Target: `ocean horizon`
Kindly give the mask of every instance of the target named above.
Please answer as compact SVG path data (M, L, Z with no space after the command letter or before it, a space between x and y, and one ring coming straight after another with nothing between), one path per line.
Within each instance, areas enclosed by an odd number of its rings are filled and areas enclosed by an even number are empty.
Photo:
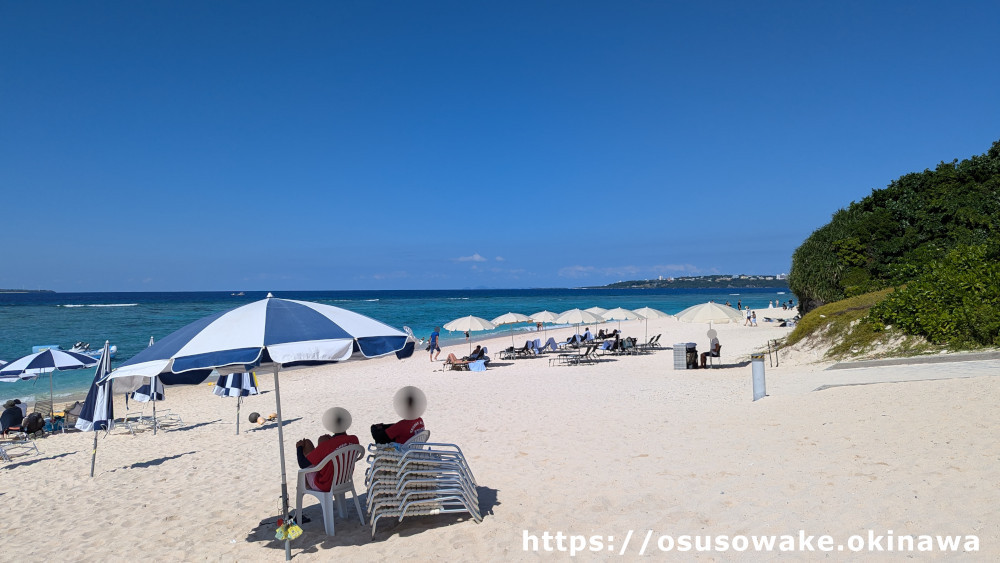
M113 365L119 365L146 347L150 338L159 339L199 318L265 298L267 291L247 291L240 295L229 292L160 292L0 293L0 360L9 362L31 353L33 345L57 345L67 350L80 340L97 349L107 340L118 349ZM508 312L530 315L544 309L559 313L569 309L594 307L635 309L646 306L674 314L690 306L708 301L738 303L755 308L766 308L769 302L799 301L787 288L679 289L610 289L549 288L541 289L385 290L287 291L272 292L276 297L329 304L366 315L397 328L409 327L418 338L427 338L433 329L459 317L470 315L491 319ZM54 373L53 384L56 401L74 400L85 394L93 379L95 369L81 369ZM48 376L33 380L0 384L0 397L25 400L48 399L49 387ZM526 323L471 334L474 341L513 331L532 331L535 325ZM442 331L442 345L464 342L464 333Z

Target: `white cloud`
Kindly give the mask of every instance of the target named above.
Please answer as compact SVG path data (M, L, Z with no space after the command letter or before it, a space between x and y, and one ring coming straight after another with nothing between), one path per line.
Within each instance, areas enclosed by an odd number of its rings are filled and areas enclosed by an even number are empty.
M484 262L488 260L477 253L472 254L474 255L455 258L454 260L460 262L466 262L470 261L475 262Z
M505 261L505 259L501 256L497 256L495 259L496 261L501 262Z

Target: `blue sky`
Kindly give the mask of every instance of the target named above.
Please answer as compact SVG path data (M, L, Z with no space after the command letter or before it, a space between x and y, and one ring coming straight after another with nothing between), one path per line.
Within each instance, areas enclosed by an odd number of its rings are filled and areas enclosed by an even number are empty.
M686 274L787 272L793 250L836 211L905 173L985 152L1000 135L998 2L592 2L575 0L536 2L0 2L0 186L3 220L0 286L82 291L381 289L563 287Z

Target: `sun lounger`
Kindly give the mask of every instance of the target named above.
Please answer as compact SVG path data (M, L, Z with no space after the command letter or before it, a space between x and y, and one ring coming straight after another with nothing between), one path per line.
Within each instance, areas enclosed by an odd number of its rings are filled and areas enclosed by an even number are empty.
M468 464L458 445L441 443L419 443L403 445L369 445L369 467L366 472L367 504L370 525L373 538L380 518L394 518L400 521L405 517L446 513L469 513L477 523L483 521L480 513L477 484Z

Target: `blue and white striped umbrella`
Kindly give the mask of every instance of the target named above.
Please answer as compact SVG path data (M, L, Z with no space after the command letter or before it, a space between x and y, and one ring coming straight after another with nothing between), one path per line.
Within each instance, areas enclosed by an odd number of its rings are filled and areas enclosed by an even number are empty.
M256 367L273 369L280 457L282 509L286 522L288 514L288 500L278 372L282 369L344 361L353 358L371 358L395 353L400 359L412 355L415 343L403 332L366 316L333 306L302 301L279 299L269 295L266 299L200 319L170 334L124 363L107 377L137 380L133 389L142 384L141 379L159 375L164 384L176 384L171 376L205 373L194 378L206 379L213 368L225 373L244 372ZM286 559L291 559L290 546L286 540Z
M213 389L213 394L223 397L244 397L252 395L257 395L259 391L252 372L240 372L226 375L220 375L218 380Z
M25 356L0 368L0 381L11 382L37 378L39 374L48 373L50 378L50 409L54 410L54 401L52 375L53 371L77 369L94 365L99 361L92 357L68 351L47 349L42 351Z
M114 418L111 382L105 379L106 375L111 372L111 362L108 342L106 341L95 376L94 381L89 391L77 421L75 427L83 431L94 431L94 444L92 452L92 463L90 476L93 477L96 459L97 443L97 432L101 430L108 430L112 428Z
M259 391L256 384L255 375L251 372L240 372L226 375L220 375L218 380L213 389L214 394L221 397L237 397L236 426L236 433L239 434L240 411L241 404L244 396L257 395Z

